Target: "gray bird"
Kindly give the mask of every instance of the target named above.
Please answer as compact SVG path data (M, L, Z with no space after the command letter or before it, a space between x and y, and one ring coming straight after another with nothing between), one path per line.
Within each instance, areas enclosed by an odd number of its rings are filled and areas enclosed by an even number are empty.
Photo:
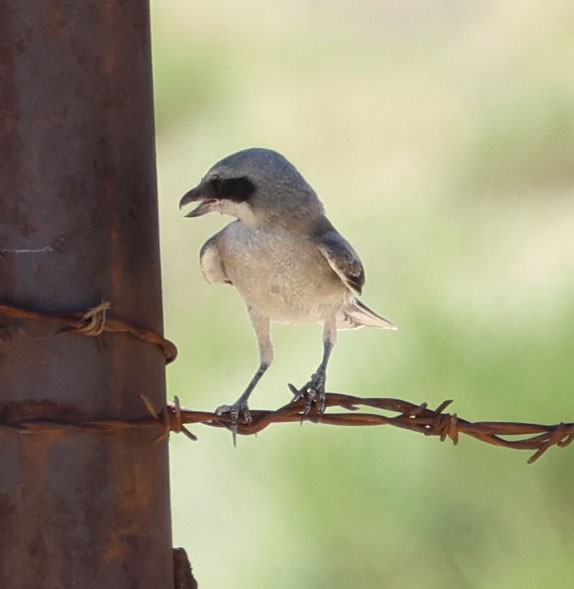
M360 294L365 281L364 269L357 253L326 217L323 206L315 192L293 165L277 152L261 148L251 148L234 153L215 164L206 174L198 186L186 193L180 201L180 209L191 203L200 202L186 217L198 217L211 212L227 214L237 218L206 242L200 252L201 269L206 280L213 284L223 283L233 285L245 301L259 343L260 365L246 389L233 405L223 405L216 410L220 414L229 412L233 431L235 436L239 414L249 423L248 398L273 360L273 348L270 336L270 321L294 323L320 322L324 325L322 361L310 380L300 389L290 386L297 398L307 398L307 412L317 399L324 405L327 364L336 340L337 330L367 326L395 330L395 325L372 311L355 297Z

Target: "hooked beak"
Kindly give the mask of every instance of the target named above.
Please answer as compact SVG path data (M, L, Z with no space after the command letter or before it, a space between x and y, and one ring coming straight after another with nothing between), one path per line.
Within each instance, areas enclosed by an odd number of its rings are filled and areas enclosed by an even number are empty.
M219 200L206 195L201 184L200 185L192 189L181 198L179 205L180 210L190 203L199 202L199 205L184 216L189 218L198 217L206 214L214 210Z

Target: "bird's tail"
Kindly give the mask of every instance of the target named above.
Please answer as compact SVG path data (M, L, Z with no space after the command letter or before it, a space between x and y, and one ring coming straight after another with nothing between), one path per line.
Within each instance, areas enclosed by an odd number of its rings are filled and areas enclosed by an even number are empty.
M348 306L343 309L337 317L337 329L352 329L365 326L393 330L398 330L397 326L390 321L378 315L357 299L352 299Z

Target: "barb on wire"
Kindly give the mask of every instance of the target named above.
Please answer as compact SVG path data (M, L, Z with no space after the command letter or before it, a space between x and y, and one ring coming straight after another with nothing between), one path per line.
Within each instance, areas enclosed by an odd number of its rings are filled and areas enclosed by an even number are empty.
M150 399L146 396L142 394L140 397L151 416L155 419L163 421L164 430L155 438L155 443L158 443L169 437L170 432L178 433L182 433L195 442L198 438L183 425L182 417L182 413L178 396L174 396L174 403L165 407L160 411L156 409Z
M435 409L430 409L425 402L419 405L395 398L365 398L337 393L327 393L325 401L325 412L321 413L315 405L308 414L306 410L307 401L303 398L275 410L251 410L251 421L238 423L237 433L243 435L256 434L274 423L289 423L307 421L328 425L345 426L367 426L388 425L436 437L443 441L448 438L457 444L461 435L468 436L488 444L513 449L535 451L527 463L533 463L553 446L564 448L574 441L574 423L563 423L552 425L512 422L471 422L444 411L452 401L444 401ZM192 440L198 439L184 425L202 424L214 427L229 428L231 424L229 415L181 408L177 396L174 402L158 411L147 397L141 396L149 415L134 419L111 419L70 422L48 420L0 421L0 431L22 433L62 431L87 432L111 432L136 428L160 428L155 440L159 442L166 439L170 432L182 432ZM359 407L365 407L370 410L359 411ZM343 411L332 412L328 409L339 409ZM392 415L384 415L382 410Z
M57 323L63 332L71 331L89 336L97 337L104 332L115 333L127 333L145 342L158 346L162 349L167 363L172 362L177 356L177 349L174 343L166 339L154 331L134 326L122 320L110 317L107 313L111 306L108 301L102 301L100 304L82 313L54 314L43 313L10 305L0 304L0 316L15 321L32 320L32 321Z
M98 305L88 310L83 316L84 324L74 330L89 336L97 337L102 334L105 329L105 327L107 316L107 312L111 307L111 303L107 301L103 301Z

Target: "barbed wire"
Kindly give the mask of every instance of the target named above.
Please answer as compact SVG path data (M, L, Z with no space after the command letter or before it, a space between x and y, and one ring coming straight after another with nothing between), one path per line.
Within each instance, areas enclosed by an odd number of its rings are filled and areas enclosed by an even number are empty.
M318 405L313 406L311 412L307 414L307 400L301 399L273 411L251 410L251 423L238 422L238 433L245 435L256 434L272 424L307 421L319 424L341 426L367 426L388 425L430 436L439 437L441 441L449 439L456 445L463 434L487 444L521 450L536 450L527 463L533 463L553 446L564 448L574 440L574 423L561 423L554 425L547 425L528 423L487 421L471 422L444 411L453 401L444 401L435 409L430 409L426 403L418 404L394 398L365 398L339 393L327 393L323 412L319 411ZM231 427L230 415L212 413L206 422L206 413L179 409L177 405L169 405L168 409L175 423L188 424L200 422L215 427ZM361 406L397 414L389 416L378 413L357 412ZM347 411L334 413L326 412L330 408L339 408ZM521 439L505 439L514 436L528 436Z
M109 301L104 301L84 312L61 314L54 314L44 313L11 305L0 304L0 317L5 317L12 320L27 320L56 323L60 332L75 332L94 337L100 336L103 332L120 333L127 333L145 342L159 346L164 354L167 363L174 361L177 356L177 348L174 343L166 339L154 331L134 326L122 320L110 317L107 313L111 306ZM7 339L5 334L2 339Z
M430 409L426 403L416 404L395 398L363 397L331 392L326 394L325 401L321 408L315 403L309 411L308 401L303 398L285 405L276 410L250 410L251 420L237 423L237 435L253 435L276 423L307 422L338 426L376 426L387 425L439 438L442 442L448 438L456 445L462 434L488 444L513 449L535 451L527 463L533 463L553 446L564 448L574 441L574 423L547 425L529 423L489 421L471 422L461 418L455 413L443 412L453 401L444 401L435 409ZM158 442L166 439L170 432L182 433L192 440L198 439L185 425L196 424L229 429L232 425L230 415L181 408L177 396L173 402L158 410L147 396L140 395L149 414L133 419L109 418L109 419L69 421L50 419L16 420L0 419L0 432L34 433L47 432L112 432L138 428L160 428L154 440ZM48 314L0 303L0 315L15 321L30 320L57 323L59 332L74 332L96 337L104 332L127 333L143 341L161 347L168 364L177 357L177 348L173 343L153 331L137 327L107 315L111 303L104 301L84 313ZM5 341L11 337L10 327L4 328L4 333L0 333L0 339ZM359 411L359 407L368 407L370 412ZM327 409L338 409L334 413Z
M394 398L365 398L339 393L327 393L325 401L325 411L321 413L317 406L313 406L310 412L306 414L307 401L303 399L288 404L276 410L251 410L251 422L239 421L236 432L240 435L253 435L276 423L310 422L318 424L340 426L376 426L387 425L439 438L442 442L449 438L456 446L462 434L488 444L518 450L535 450L534 454L527 461L532 464L553 446L564 448L574 440L574 423L562 423L550 425L516 422L503 422L493 421L471 422L444 411L451 401L444 401L435 409L430 409L426 403L420 405ZM182 409L177 396L174 403L157 410L148 398L142 395L142 400L147 408L148 415L133 419L108 419L67 422L56 420L25 420L0 423L0 432L14 431L22 433L71 431L76 432L111 432L140 428L160 428L154 441L159 442L166 439L170 432L182 433L192 440L197 440L196 436L187 429L186 425L201 424L213 427L227 428L231 426L230 415L212 412ZM381 413L357 411L362 406L397 414L389 416ZM335 412L326 411L334 408L346 410ZM506 439L521 435L521 439Z

